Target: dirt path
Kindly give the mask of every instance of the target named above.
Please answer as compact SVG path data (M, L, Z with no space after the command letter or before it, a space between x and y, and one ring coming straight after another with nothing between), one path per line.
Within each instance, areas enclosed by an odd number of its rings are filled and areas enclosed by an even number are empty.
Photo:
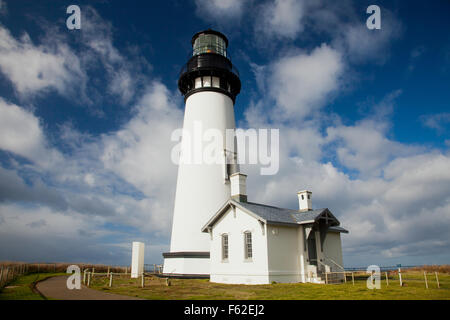
M80 290L75 289L71 290L68 289L66 283L68 276L56 276L58 277L53 277L38 283L36 286L39 291L46 297L54 299L63 300L143 300L135 297L114 294L100 291L88 288L82 285Z

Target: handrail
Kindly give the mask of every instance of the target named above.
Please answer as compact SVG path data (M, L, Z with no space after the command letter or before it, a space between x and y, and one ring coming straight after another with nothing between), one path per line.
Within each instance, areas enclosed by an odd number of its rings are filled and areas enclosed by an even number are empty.
M327 256L324 255L325 259L329 260L330 261L340 268L341 269L345 271L345 268L340 265L332 259Z
M310 259L310 261L315 261L321 264L322 266L326 267L328 266L321 261L317 259Z

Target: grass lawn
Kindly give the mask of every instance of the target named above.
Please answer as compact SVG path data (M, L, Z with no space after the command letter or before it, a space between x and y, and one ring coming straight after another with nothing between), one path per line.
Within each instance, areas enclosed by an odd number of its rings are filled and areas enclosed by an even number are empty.
M424 299L429 300L450 299L450 274L439 274L440 287L438 290L434 274L428 274L428 289L426 289L422 272L409 272L403 274L403 280L406 285L400 288L398 276L392 275L389 280L389 286L386 285L386 281L383 274L380 289L369 290L366 285L367 276L355 278L355 285L353 285L350 277L346 284L323 285L319 284L282 284L260 285L231 285L211 283L207 280L170 279L171 285L166 287L166 280L149 275L145 279L145 288L139 287L140 280L132 279L127 276L115 276L112 288L108 286L109 280L105 277L96 277L91 283L91 288L108 292L138 297L147 299L204 300L213 300L217 299L226 300L279 300L283 299L294 300L322 300L326 299L343 300L402 300Z
M65 273L34 273L22 276L21 276L16 279L10 283L7 287L3 288L0 292L0 300L44 300L39 294L34 292L32 289L33 284L37 282L48 278L54 276L65 275Z

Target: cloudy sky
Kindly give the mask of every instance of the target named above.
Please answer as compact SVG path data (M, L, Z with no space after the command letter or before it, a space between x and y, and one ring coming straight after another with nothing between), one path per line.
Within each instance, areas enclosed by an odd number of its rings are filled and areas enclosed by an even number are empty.
M328 207L351 233L343 236L345 266L450 263L450 37L449 2L444 0L422 1L229 0L161 1L150 3L142 1L50 1L0 0L0 260L87 262L125 265L130 263L132 240L146 242L146 263L162 263L161 253L169 247L177 168L169 159L175 143L170 140L171 133L182 125L184 102L177 88L179 70L190 54L190 39L194 33L207 28L215 28L226 34L230 40L229 52L241 75L242 89L234 107L239 128L280 128L280 170L276 176L261 176L258 165L243 166L248 178L248 200L291 208L298 207L296 192L303 189L313 190L313 207ZM381 6L381 30L368 30L366 9L371 3ZM66 9L72 3L81 7L81 30L68 30Z

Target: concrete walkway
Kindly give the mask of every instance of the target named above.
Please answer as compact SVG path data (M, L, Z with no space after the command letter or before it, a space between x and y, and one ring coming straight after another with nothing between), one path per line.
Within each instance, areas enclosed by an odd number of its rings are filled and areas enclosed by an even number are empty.
M75 289L71 290L68 289L66 283L68 276L57 276L45 280L41 282L37 283L36 287L45 297L54 299L63 300L144 300L134 297L121 295L104 292L88 288L82 285L80 290Z

